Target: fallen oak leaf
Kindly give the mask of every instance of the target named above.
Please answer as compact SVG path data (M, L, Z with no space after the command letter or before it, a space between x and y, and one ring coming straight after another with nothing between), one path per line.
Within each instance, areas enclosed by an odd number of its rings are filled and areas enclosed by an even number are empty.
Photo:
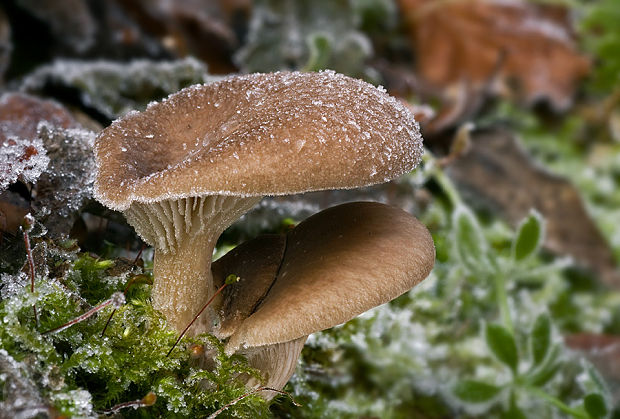
M493 0L452 1L400 0L400 5L409 24L410 35L416 51L416 62L418 75L431 84L445 89L466 81L476 87L483 87L491 78L494 93L511 95L515 93L529 104L544 97L558 111L570 106L576 81L588 74L590 66L589 60L577 52L568 17L568 10L560 6L538 5L517 0L508 2ZM518 89L511 88L511 84L516 82Z

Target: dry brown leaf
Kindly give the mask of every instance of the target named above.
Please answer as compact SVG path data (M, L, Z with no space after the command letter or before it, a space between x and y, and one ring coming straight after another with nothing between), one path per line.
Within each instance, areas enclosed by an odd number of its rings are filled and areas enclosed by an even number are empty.
M71 113L59 103L20 93L8 93L0 97L0 149L6 147L21 147L16 161L23 164L17 165L10 162L6 165L7 173L0 171L0 186L12 184L18 179L32 183L30 210L36 218L46 226L51 237L57 237L68 234L77 216L77 211L91 196L91 186L94 179L94 157L92 153L93 132L83 129ZM14 224L5 212L7 228ZM0 202L12 196L0 194ZM46 162L41 162L40 156L45 156Z
M35 138L37 133L37 128L40 122L45 121L52 126L64 128L78 127L79 125L68 111L63 106L52 100L44 100L30 95L19 93L7 93L0 98L0 143L10 138L29 139Z
M589 216L575 187L566 180L551 174L536 166L511 134L502 130L477 131L471 134L471 142L468 152L452 163L447 171L454 181L479 202L503 215L515 227L529 212L532 207L536 209L546 218L546 230L545 247L554 253L571 256L578 262L594 270L608 286L620 289L620 276L610 247Z
M445 1L423 0L400 0L400 5L410 26L410 33L416 53L417 70L420 77L435 86L445 90L461 83L468 83L477 89L484 89L490 80L493 93L516 94L529 103L545 97L555 109L565 109L570 105L576 82L589 72L589 60L577 52L572 32L567 9L558 6L540 5L517 0L457 0Z

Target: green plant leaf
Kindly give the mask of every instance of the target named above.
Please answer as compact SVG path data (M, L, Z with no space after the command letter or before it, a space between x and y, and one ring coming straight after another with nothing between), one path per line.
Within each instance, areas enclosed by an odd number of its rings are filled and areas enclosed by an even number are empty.
M488 401L500 393L502 388L494 385L479 381L473 380L464 380L456 385L453 390L454 393L460 400L471 403L483 403Z
M502 419L527 419L527 417L519 407L517 406L516 399L514 392L511 395L509 409L502 414Z
M532 330L530 338L530 347L534 365L538 365L541 364L547 355L551 344L551 322L549 317L545 312L536 318Z
M520 223L512 247L512 253L514 260L519 261L526 259L536 253L542 242L544 234L544 221L541 215L533 209L528 216Z
M528 382L534 386L543 386L554 377L562 365L558 358L559 358L561 351L560 346L556 345L551 347L550 353L542 363L528 375Z
M587 380L597 391L603 394L609 394L609 390L604 380L594 366L590 362L583 360L582 362L586 371L588 375L589 380Z
M487 324L485 332L485 336L487 344L493 353L501 362L510 367L513 372L516 373L518 362L518 354L515 340L510 331L501 325L497 324Z
M319 32L320 33L314 33L309 35L306 40L309 51L309 57L307 62L304 67L304 71L318 71L328 67L330 56L332 52L332 48L331 41L327 35L327 34Z
M608 411L607 405L603 396L597 393L589 393L584 399L584 407L589 416L594 419L603 418L607 415Z
M488 246L487 242L475 217L467 207L460 206L455 209L453 216L453 222L456 248L458 258L464 267L471 273L489 272L490 267L487 256Z

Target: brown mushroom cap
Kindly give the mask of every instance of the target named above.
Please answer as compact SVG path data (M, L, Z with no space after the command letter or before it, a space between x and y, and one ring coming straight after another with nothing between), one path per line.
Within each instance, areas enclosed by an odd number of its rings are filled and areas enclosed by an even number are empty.
M308 218L288 234L284 257L275 281L254 312L238 326L229 339L227 350L233 352L242 347L252 347L287 342L345 322L371 308L389 301L407 291L425 278L433 267L435 254L433 241L427 229L415 218L401 209L373 202L356 202L333 207Z
M254 312L260 303L266 296L276 277L283 258L286 244L286 235L269 234L260 236L241 244L213 263L212 268L213 280L217 287L221 286L228 275L233 274L239 277L239 282L228 287L223 291L221 308L219 308L221 323L215 332L220 339L226 338L236 331L241 323Z
M241 325L256 309L267 294L275 280L284 255L286 236L272 234L261 236L241 244L213 263L212 270L215 284L221 285L229 274L236 274L241 280L223 291L222 303L219 309L220 325L214 332L219 339L227 338L238 329ZM239 352L245 356L251 366L260 370L265 381L262 385L278 389L282 388L293 374L300 354L306 339L306 335L291 341L257 347L251 347ZM254 380L250 380L246 383L250 388L258 383ZM269 400L275 393L266 393L262 395Z
M148 202L207 195L255 196L289 194L315 190L357 187L384 182L411 170L416 166L422 153L422 142L418 125L410 111L383 90L362 81L329 71L317 73L283 72L232 77L209 84L192 86L172 95L165 101L151 105L142 113L133 112L118 120L100 134L95 145L98 168L94 194L102 203L116 210L127 210L133 201Z

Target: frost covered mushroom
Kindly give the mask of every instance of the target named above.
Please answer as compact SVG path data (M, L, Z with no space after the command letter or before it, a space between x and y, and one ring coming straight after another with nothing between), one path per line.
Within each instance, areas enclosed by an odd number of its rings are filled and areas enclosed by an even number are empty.
M417 165L422 153L422 142L418 125L409 111L398 101L372 85L337 73L327 71L319 73L282 72L231 77L214 83L189 87L172 95L162 102L151 104L143 113L133 112L116 121L99 135L95 147L98 171L95 183L95 195L102 203L115 210L123 211L128 221L148 244L155 247L153 303L177 330L181 330L215 290L210 271L212 250L221 232L265 195L280 195L327 189L352 188L385 182L411 170ZM194 331L211 330L212 311Z
M401 209L374 202L355 202L332 207L308 218L285 236L272 235L262 236L241 245L213 264L214 282L220 285L228 273L235 272L242 280L233 287L227 288L221 310L222 325L215 332L219 338L228 338L226 350L230 353L240 350L252 365L267 374L267 386L280 388L284 386L294 371L299 354L308 335L345 322L371 308L389 301L409 290L427 277L434 264L435 252L433 241L426 227L415 218Z

